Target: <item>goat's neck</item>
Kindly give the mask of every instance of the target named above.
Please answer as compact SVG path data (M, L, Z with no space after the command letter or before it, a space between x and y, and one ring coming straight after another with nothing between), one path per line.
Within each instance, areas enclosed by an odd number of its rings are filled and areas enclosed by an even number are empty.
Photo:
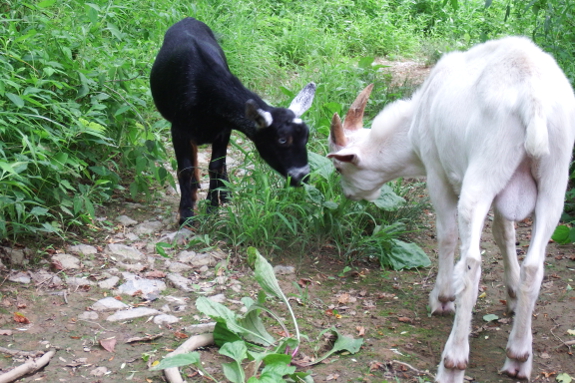
M372 158L377 158L373 165L376 171L380 173L384 183L400 177L417 177L425 175L425 167L420 158L414 149L409 133L413 118L414 109L411 101L399 101L400 105L393 105L385 110L374 120L371 133L368 138L368 142L376 142L375 149L377 151Z

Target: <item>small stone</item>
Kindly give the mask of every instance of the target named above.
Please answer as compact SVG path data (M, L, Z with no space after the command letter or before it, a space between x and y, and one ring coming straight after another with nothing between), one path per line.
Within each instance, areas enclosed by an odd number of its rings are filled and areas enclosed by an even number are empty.
M185 331L189 333L197 334L201 334L210 332L214 332L213 331L215 327L215 322L210 322L212 323L205 323L192 325L185 327Z
M31 277L25 272L18 272L10 275L8 279L9 281L17 283L28 284L31 282Z
M81 255L88 255L97 254L98 252L97 248L91 245L79 244L80 245L76 245L68 247L68 251L74 254Z
M209 266L215 266L217 262L216 258L209 254L205 253L201 254L197 254L190 262L194 267Z
M192 290L189 286L189 285L192 281L184 277L180 274L176 273L170 273L166 276L171 285L174 287L187 292Z
M191 263L192 259L198 254L194 251L183 251L179 253L177 257L178 261L185 263Z
M28 249L15 249L7 247L0 247L0 253L6 254L9 258L9 264L16 265L20 266L21 265L25 265L23 264L27 263L26 256L27 251L28 253Z
M142 317L163 314L159 311L154 309L143 307L140 307L132 309L119 311L105 319L112 322L116 321L120 321L138 318Z
M145 257L143 253L133 247L121 244L109 244L106 248L106 253L110 254L110 255L115 257L122 261L131 263L139 261L144 260Z
M91 307L92 310L100 312L110 311L123 310L129 308L128 305L112 297L106 297L94 303Z
M80 260L76 257L69 254L57 254L51 257L53 263L54 262L59 262L63 268L64 269L79 269L81 268L81 264Z
M153 321L154 323L159 325L166 324L171 324L179 322L179 318L176 317L172 315L162 314L154 317Z
M98 313L94 311L85 311L78 316L78 319L87 320L97 320L99 317Z
M141 272L147 268L148 267L140 262L134 263L136 264L131 264L118 261L117 264L120 267L128 271L133 272L137 272L137 273Z
M191 270L194 269L190 266L180 262L169 262L168 270L171 272L176 273L182 273L182 272Z
M162 242L173 243L180 245L185 244L190 238L194 236L194 233L190 230L186 228L183 228L177 231L168 233L164 235L160 238L158 242ZM172 222L171 220L170 218L170 222Z
M156 221L148 221L140 224L135 227L134 232L135 234L140 235L147 235L155 233L159 231L160 231L163 226L162 222Z
M95 284L96 283L90 280L86 277L70 277L66 279L66 283L70 286L91 286Z
M116 276L112 276L112 277L106 279L102 281L98 282L98 286L103 289L111 289L119 282L120 278Z
M105 367L97 367L97 368L91 371L90 374L90 375L100 377L105 375L109 373L108 369Z
M278 275L282 275L295 274L295 267L291 266L276 265L273 269L275 274Z
M121 215L116 218L117 219L115 220L124 226L132 226L137 224L138 222L129 217L125 215Z
M165 313L170 312L171 312L171 310L168 304L165 305L159 310Z
M207 298L214 302L219 303L223 303L227 300L226 299L224 295L225 294L218 294L213 296L207 297Z
M135 279L129 280L123 284L118 287L118 291L120 294L124 294L132 296L136 293L141 293L141 295L144 299L153 300L151 296L156 296L160 294L160 292L166 289L166 285L163 281L155 279L147 279L143 278L141 279Z
M126 239L128 239L130 241L137 241L139 238L140 237L135 234L130 232L126 234Z

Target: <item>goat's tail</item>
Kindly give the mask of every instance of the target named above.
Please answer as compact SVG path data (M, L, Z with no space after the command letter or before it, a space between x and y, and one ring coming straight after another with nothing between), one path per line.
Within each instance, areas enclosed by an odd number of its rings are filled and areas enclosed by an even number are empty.
M523 116L523 120L526 127L526 133L524 145L528 155L538 158L549 153L549 142L547 121L541 99L536 96L539 92L537 92L533 89L530 93L529 101L524 105Z

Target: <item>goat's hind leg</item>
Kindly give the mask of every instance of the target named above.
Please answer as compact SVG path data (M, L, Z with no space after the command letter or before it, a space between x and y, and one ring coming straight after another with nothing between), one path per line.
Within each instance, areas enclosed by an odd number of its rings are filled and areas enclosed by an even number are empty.
M221 133L212 144L212 155L209 167L210 184L207 198L210 202L208 209L211 210L218 207L222 203L227 202L228 197L225 184L228 180L226 161L227 147L230 139L231 131L229 130Z
M198 148L194 141L178 135L179 130L172 128L172 138L178 166L178 178L181 196L179 210L179 224L182 225L191 220L194 215L194 210L197 199L197 195L199 174L197 164L197 152Z
M454 253L456 249L458 240L457 219L457 198L449 186L438 177L428 176L428 189L436 214L436 220L438 244L438 273L434 287L429 297L429 304L432 315L446 315L451 314L456 310L454 305L455 297L453 286Z
M496 243L500 250L503 258L504 268L504 281L506 288L506 298L507 312L511 313L515 312L517 301L517 290L519 286L519 264L517 258L515 241L516 241L514 222L504 218L496 207L494 210L494 218L492 228L493 235Z

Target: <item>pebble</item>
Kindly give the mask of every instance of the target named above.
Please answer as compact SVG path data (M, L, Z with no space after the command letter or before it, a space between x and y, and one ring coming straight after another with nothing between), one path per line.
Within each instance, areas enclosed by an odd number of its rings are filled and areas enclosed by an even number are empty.
M17 266L23 265L27 263L26 256L27 249L15 249L7 247L1 247L2 251L3 252L0 252L5 254L9 257L10 261L9 263L13 265L19 265Z
M156 233L160 231L163 226L162 222L156 221L148 221L140 224L135 227L133 232L137 235L147 235Z
M115 257L120 260L126 262L135 262L143 260L145 258L144 254L137 249L133 247L127 245L119 244L110 244L106 246L106 253L110 254L110 255Z
M85 311L78 316L78 319L87 320L97 320L99 317L98 313L94 311Z
M80 245L76 245L68 247L68 251L75 254L80 255L86 255L97 254L98 252L97 248L91 245L79 244Z
M110 315L106 320L111 322L120 321L138 318L148 316L152 316L162 314L160 311L154 309L143 307L139 307L133 309L118 311L114 314Z
M295 274L295 267L291 266L276 265L273 269L275 274L278 275L282 275Z
M95 284L96 283L90 280L86 277L70 277L66 279L66 283L70 286L91 286Z
M112 277L106 279L102 281L98 282L98 286L103 289L112 289L120 280L120 278L116 276L112 276Z
M108 297L101 299L94 303L91 307L92 310L99 312L122 310L129 308L128 305L112 297Z
M121 215L116 218L116 221L120 223L125 226L132 226L137 224L138 222L129 217L125 215Z
M194 269L192 267L192 266L179 262L171 262L170 261L166 262L168 265L168 270L171 272L176 273L180 273Z
M59 262L64 269L80 269L81 267L81 263L79 259L72 255L63 253L61 254L57 254L51 257L52 262Z
M207 298L214 302L219 303L223 303L227 300L226 299L224 295L225 294L218 294L208 297Z
M180 274L178 273L170 273L168 274L167 275L167 279L173 287L187 292L188 292L193 290L189 287L189 285L192 281L186 278Z
M149 300L153 300L151 296L154 295L154 296L159 295L160 292L166 289L166 285L163 281L156 279L150 279L143 278L139 279L133 279L129 280L123 284L118 287L118 293L133 296L136 292L141 293L142 297Z
M11 274L8 278L9 281L19 283L25 284L29 284L31 282L31 278L28 273L24 272L18 272L14 274Z
M198 254L190 261L191 265L195 267L210 266L215 266L217 262L216 258L213 256L209 254L205 253L201 254Z
M171 324L179 322L179 318L176 317L172 315L165 314L161 314L154 317L153 321L154 323L159 325L166 324Z

